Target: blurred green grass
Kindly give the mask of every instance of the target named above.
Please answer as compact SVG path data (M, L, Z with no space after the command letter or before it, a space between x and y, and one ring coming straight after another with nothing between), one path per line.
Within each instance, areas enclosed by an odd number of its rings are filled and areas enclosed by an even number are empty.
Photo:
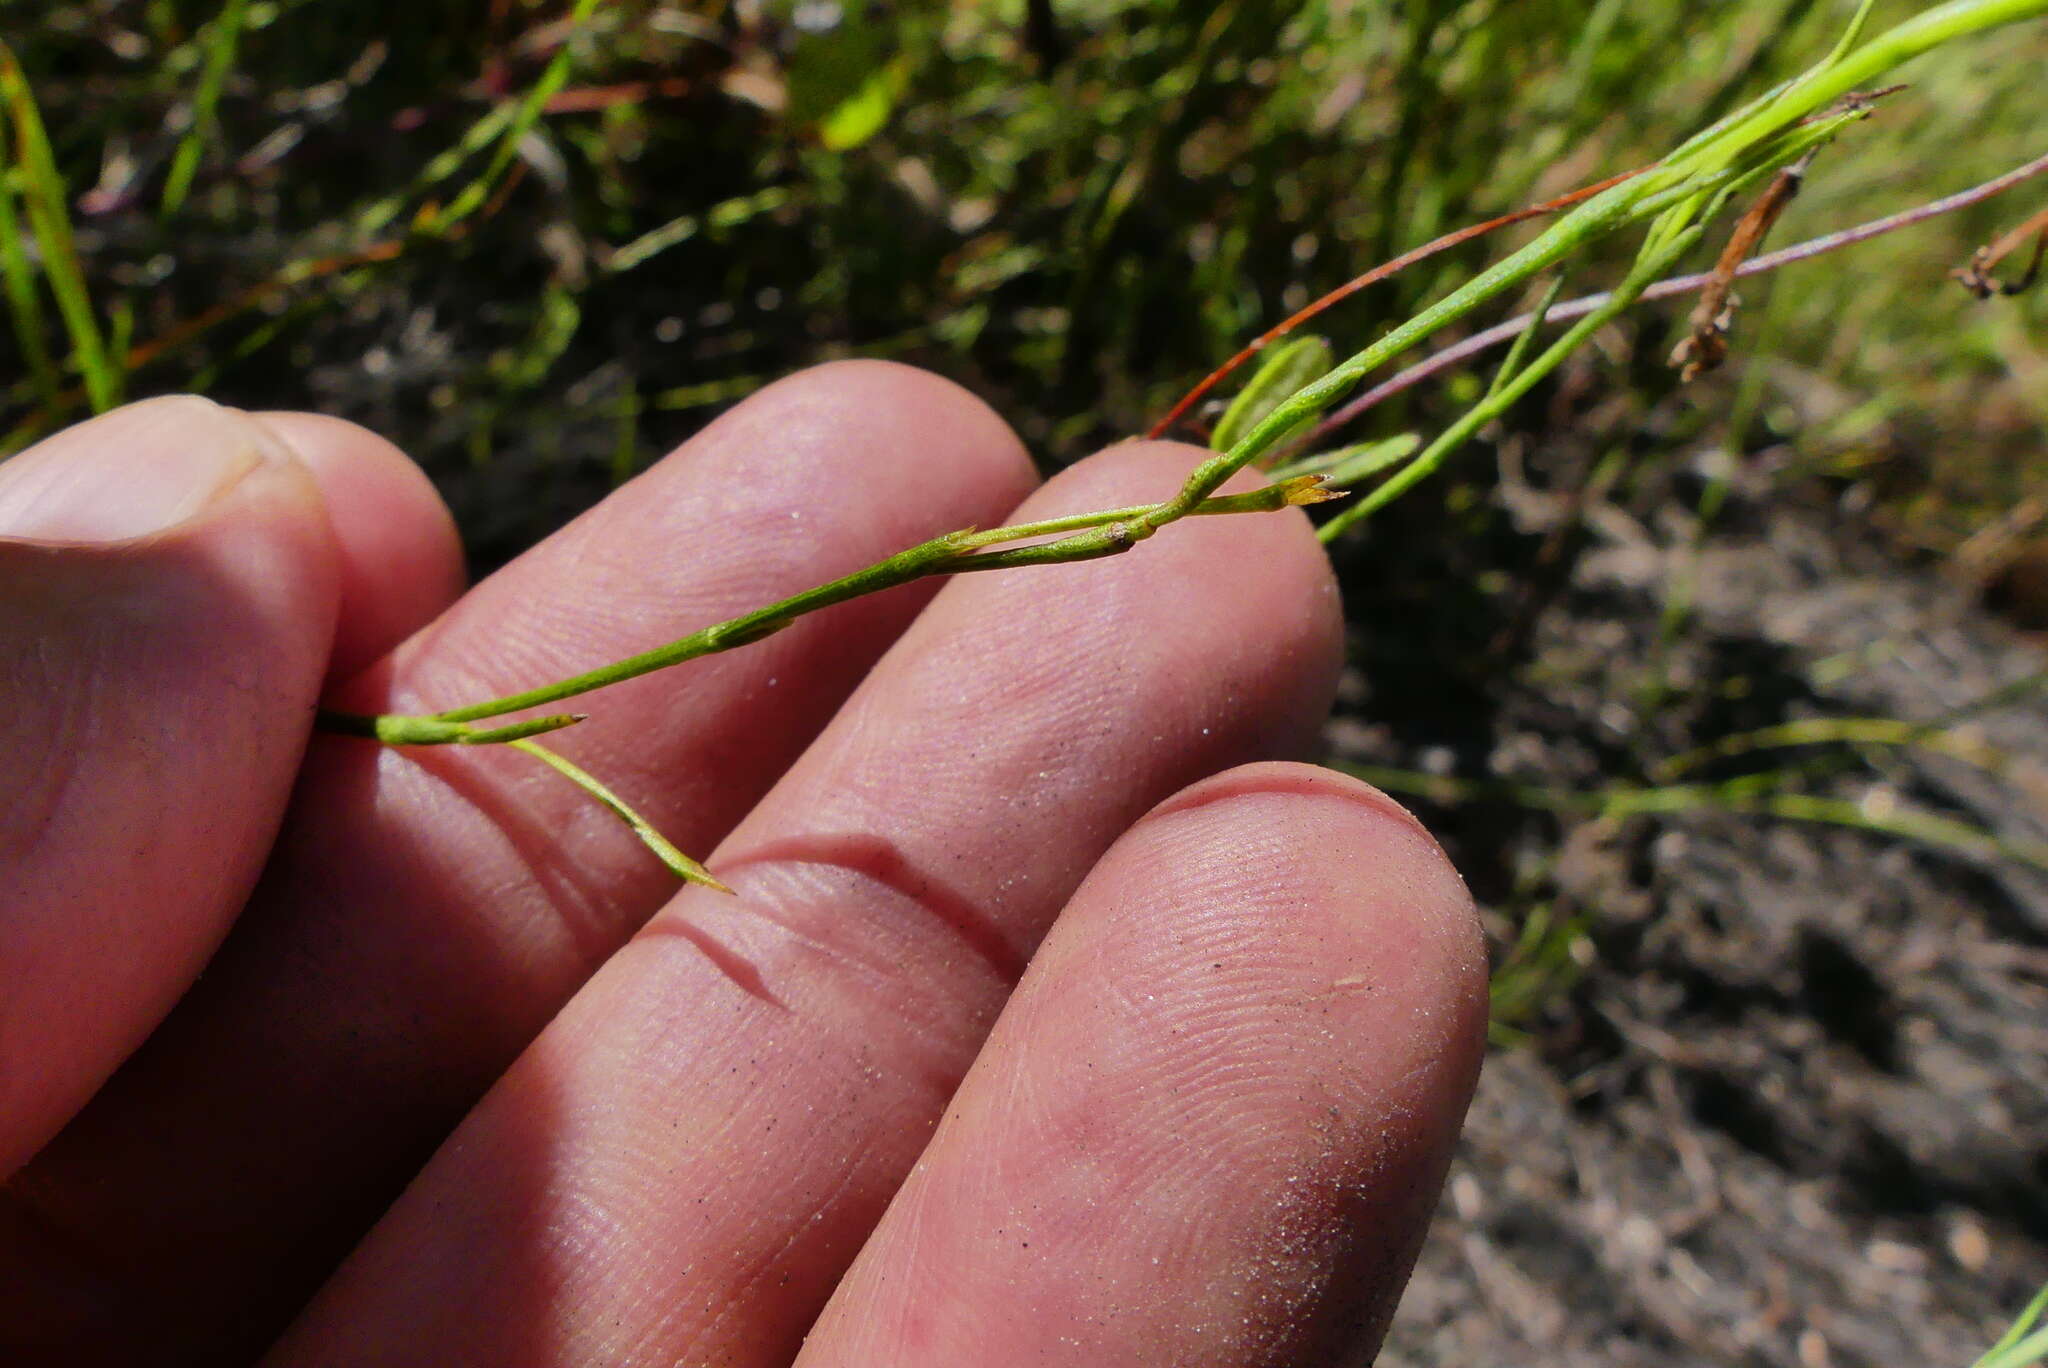
M0 428L16 446L115 394L200 389L232 402L336 411L387 431L452 486L484 563L499 559L766 379L831 356L890 355L944 371L988 396L1051 464L1135 431L1251 334L1381 258L1449 229L1633 165L1824 52L1853 6L1797 0L1704 6L1607 0L930 5L606 3L574 26L567 3L434 3L406 15L293 1L14 4L4 31L43 116L96 326L143 361L133 376L107 375L70 311L21 311L0 347ZM2040 295L1986 307L1944 280L1945 270L2039 199L2025 192L1751 286L1736 341L1740 361L1663 422L1664 446L1799 444L1813 468L1870 483L1907 543L1943 551L2043 481L2048 407ZM1937 196L2039 154L2031 89L2048 59L2048 32L2034 24L1922 60L1907 90L1825 157L1773 241L1780 243ZM1362 341L1505 245L1487 240L1360 296L1326 324L1342 342ZM1645 412L1674 388L1648 348L1598 381ZM1443 409L1426 395L1388 408L1362 438L1433 420ZM9 177L29 206L36 177L14 156ZM38 346L70 368L59 385L35 361ZM1681 308L1642 324L1660 338ZM1921 6L1881 4L1883 23Z

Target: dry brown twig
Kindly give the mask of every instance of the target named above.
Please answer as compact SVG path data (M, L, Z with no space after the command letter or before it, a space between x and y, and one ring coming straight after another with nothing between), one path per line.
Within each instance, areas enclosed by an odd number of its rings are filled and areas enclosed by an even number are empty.
M1689 317L1690 333L1675 346L1668 363L1682 368L1681 383L1689 383L1703 373L1720 367L1728 353L1727 339L1740 298L1731 291L1738 269L1754 254L1780 216L1802 188L1815 151L1776 172L1763 194L1736 224ZM1846 113L1866 114L1879 100L1907 88L1900 84L1870 91L1850 93L1824 114L1813 115L1805 123Z
M1724 363L1728 350L1727 337L1739 299L1732 290L1738 269L1752 254L1801 187L1813 152L1775 173L1766 190L1738 222L1708 278L1689 319L1690 331L1671 352L1669 364L1682 368L1681 383L1690 383L1699 375Z
M1995 295L2014 296L2029 288L2038 278L2048 246L2048 206L2043 209L1992 243L1977 250L1968 265L1951 271L1950 275L1980 299L1989 299ZM2034 242L2034 250L2027 268L2015 281L2003 282L1990 273L1997 263L2020 247L2030 236Z

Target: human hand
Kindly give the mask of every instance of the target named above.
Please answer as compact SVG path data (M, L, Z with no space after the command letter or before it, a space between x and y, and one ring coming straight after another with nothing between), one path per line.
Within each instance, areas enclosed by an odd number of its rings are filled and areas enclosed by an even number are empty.
M1267 760L1308 747L1330 698L1342 625L1324 557L1298 511L1180 523L1126 557L911 585L808 617L762 644L604 690L560 743L738 891L682 890L609 815L527 757L488 747L401 751L309 731L317 699L360 710L430 711L544 681L647 647L957 527L1158 499L1198 457L1169 443L1122 444L1032 492L1029 462L999 419L946 382L896 366L850 362L773 385L522 559L465 594L448 515L408 460L360 428L300 414L253 418L187 398L121 409L0 467L0 909L0 1359L9 1363L562 1364L906 1365L1342 1363L1371 1356L1433 1204L1481 1053L1485 970L1466 894L1430 839L1391 802L1341 775Z

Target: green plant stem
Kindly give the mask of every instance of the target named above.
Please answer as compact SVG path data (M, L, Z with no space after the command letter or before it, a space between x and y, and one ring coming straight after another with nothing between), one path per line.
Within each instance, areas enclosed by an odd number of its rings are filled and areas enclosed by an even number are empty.
M1146 519L1154 528L1179 516L1237 469L1251 463L1343 396L1365 375L1492 298L1565 259L1586 245L1635 221L1657 217L1630 279L1638 280L1645 260L1662 257L1681 235L1694 232L1725 195L1817 146L1863 113L1853 107L1805 128L1800 123L1912 57L1973 32L2048 13L2048 0L1952 0L1899 25L1853 52L1845 40L1831 57L1801 77L1689 139L1655 168L1585 201L1527 245L1483 272L1281 403L1232 448L1198 468L1181 493ZM1405 490L1443 459L1434 446L1382 488L1325 527L1326 541ZM1852 21L1850 38L1861 29L1867 7ZM1130 536L1150 535L1147 528L1131 526ZM1641 278L1637 292L1652 282Z
M1528 325L1515 338L1489 386L1486 398L1492 399L1518 374L1525 360L1529 348L1541 330L1562 289L1564 277L1560 275L1553 278L1535 309L1528 316Z
M1689 185L1646 198L1635 214L1637 218L1664 204L1627 278L1597 308L1580 319L1544 353L1508 379L1508 371L1527 334L1517 340L1518 345L1482 400L1384 483L1324 525L1318 533L1326 542L1342 535L1437 470L1454 451L1488 422L1501 415L1606 324L1629 307L1699 239L1704 224L1732 194L1833 137L1840 129L1864 115L1853 111L1771 140L1756 159L1737 170L1717 173L1713 181L1696 190ZM1554 234L1570 226L1577 213L1551 230ZM1625 182L1607 194L1627 192L1635 182ZM1555 286L1531 327L1554 300ZM1604 196L1588 202L1585 208L1595 207ZM1701 221L1685 222L1696 214Z
M570 32L541 75L519 103L483 173L466 186L446 208L434 216L431 229L440 234L481 208L516 156L520 143L537 123L548 102L564 85L571 69L574 38L587 23L597 6L597 0L578 0L567 19Z
M1824 110L1895 65L1970 32L2048 13L2048 0L1951 0L1856 48L1872 5L1864 0L1836 49L1811 71L1697 134L1650 171L1595 194L1532 241L1273 406L1227 449L1200 463L1173 496L1159 503L1005 528L947 533L855 572L658 647L552 684L426 716L321 714L322 727L391 744L507 744L537 756L608 806L682 878L716 883L594 778L530 739L579 719L560 715L478 730L468 724L542 705L762 639L811 612L931 575L1081 561L1121 553L1184 516L1266 510L1331 497L1314 474L1281 481L1249 494L1216 497L1216 490L1236 471L1259 463L1353 389L1364 376L1490 300L1560 263L1596 239L1648 218L1649 232L1625 283L1532 362L1521 364L1543 309L1479 403L1360 502L1323 528L1324 539L1339 535L1425 478L1478 429L1512 404L1643 293L1693 243L1729 196L1826 141L1865 111L1853 101L1829 115ZM1598 811L1619 814L1715 805L1894 832L1939 844L2012 854L2048 869L2048 855L1935 815L1871 813L1847 803L1732 781L1726 785L1613 790L1597 798ZM481 206L569 68L566 43L502 128L488 168L422 229L442 232ZM592 14L596 0L577 0L570 19L578 26ZM396 213L396 199L378 211Z
M2044 1285L1996 1343L1974 1364L1972 1368L2027 1368L2048 1355L2048 1328L2028 1333L2048 1310L2048 1285Z
M2048 1329L2044 1329L1982 1358L1974 1368L2032 1368L2048 1357Z
M1845 113L1816 127L1767 132L1744 149L1749 157L1677 175L1662 170L1622 182L1589 199L1520 250L1487 269L1276 406L1235 445L1197 467L1177 496L1123 527L1125 535L1138 540L1182 516L1238 469L1257 461L1354 388L1364 376L1495 297L1555 265L1597 239L1648 217L1657 220L1629 278L1637 295L1662 271L1646 271L1645 262L1673 262L1696 238L1699 224L1689 221L1729 193L1805 153L1862 113ZM1575 328L1569 336L1582 341L1593 329ZM1548 353L1536 365L1562 363ZM1398 487L1402 491L1422 476L1416 474ZM1603 305L1601 323L1614 315ZM2029 0L2047 11L2048 0ZM1352 508L1350 523L1362 515Z
M0 41L0 97L14 126L14 152L21 169L21 189L25 212L41 250L43 270L71 340L73 354L94 411L103 412L121 402L121 378L104 344L77 256L64 184L30 87L10 48Z
M11 326L30 373L30 381L46 406L55 406L62 391L62 380L44 336L44 322L33 269L23 245L19 222L14 208L15 190L7 128L0 122L0 276L4 276Z
M970 529L942 535L861 570L652 650L551 685L430 716L390 714L368 715L321 709L315 723L323 730L393 745L508 745L543 761L618 816L667 868L684 880L731 892L697 861L686 855L609 788L566 758L535 743L531 738L584 721L585 714L561 714L522 719L497 727L476 727L474 722L569 697L656 670L762 639L810 612L926 576L1090 559L1128 549L1136 543L1119 533L1130 521L1148 516L1154 507L1141 505L981 531ZM1268 511L1334 497L1322 488L1322 476L1309 474L1282 480L1257 490L1205 500L1190 512L1192 516Z
M2048 172L2048 156L2043 156L1971 188L1922 205L1750 259L1737 269L1737 278L1757 276L1890 233L1975 204ZM1503 342L1514 342L1524 334L1534 314L1523 314L1464 339L1399 372L1327 417L1303 443L1311 447L1375 406ZM1697 291L1713 277L1708 271L1660 280L1645 291L1639 302L1662 300ZM1552 306L1552 321L1570 321L1602 305L1608 296L1603 292Z
M469 158L503 134L517 111L508 104L499 104L479 116L451 146L431 158L407 186L370 203L357 217L352 230L360 239L372 238L393 222L408 203L452 177Z
M1087 560L1128 550L1135 542L1119 534L1130 522L1150 517L1159 504L1101 511L981 531L970 529L940 535L860 570L663 645L588 672L522 692L429 715L366 715L323 710L318 723L325 730L371 738L393 745L479 744L502 737L479 735L464 724L555 702L690 660L747 645L783 629L805 614L928 576ZM1247 493L1210 498L1190 511L1199 516L1269 511L1330 498L1312 474L1278 482ZM987 549L1043 536L1057 539L1003 550Z
M1591 335L1633 304L1642 291L1698 239L1697 227L1637 263L1626 281L1613 292L1602 308L1583 317L1548 349L1504 384L1497 383L1487 395L1386 481L1323 525L1318 535L1326 542L1337 538L1434 472L1452 453L1482 427L1503 413L1579 348Z
M1912 17L1849 53L1839 51L1809 73L1689 146L1664 169L1667 175L1730 164L1760 138L1871 84L1897 66L1932 49L1975 32L2048 14L2048 0L1951 0Z

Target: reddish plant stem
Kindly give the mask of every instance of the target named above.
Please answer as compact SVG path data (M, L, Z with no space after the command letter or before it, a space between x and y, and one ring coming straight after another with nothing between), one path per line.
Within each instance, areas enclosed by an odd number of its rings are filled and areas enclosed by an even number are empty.
M1303 323L1364 288L1391 277L1407 267L1463 243L1512 224L1565 209L1643 172L1646 166L1576 190L1552 200L1451 232L1389 261L1327 293L1252 341L1188 392L1146 434L1158 439L1177 423L1217 385L1271 343L1285 337Z

